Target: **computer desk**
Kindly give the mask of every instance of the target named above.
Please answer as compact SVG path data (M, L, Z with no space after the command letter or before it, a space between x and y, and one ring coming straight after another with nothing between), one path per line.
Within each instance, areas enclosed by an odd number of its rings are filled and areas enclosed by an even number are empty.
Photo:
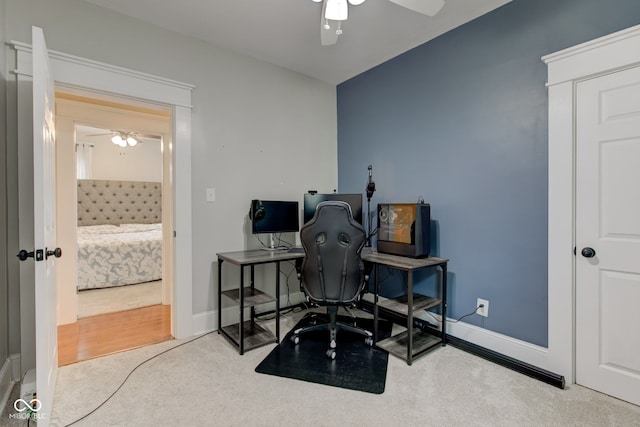
M297 251L279 250L270 251L257 249L253 250L217 253L218 263L218 333L223 335L236 346L241 355L247 350L271 343L280 343L280 327L279 323L280 309L280 262L289 261L304 257L304 252ZM255 288L254 277L255 265L276 263L275 297ZM255 322L255 305L276 301L275 318L276 331L275 336L269 331L263 328ZM238 304L239 312L239 323L222 326L222 299L223 295ZM222 266L226 262L240 267L240 277L238 286L223 291ZM245 278L244 274L246 266L250 268L250 286L244 286ZM247 306L251 309L250 320L244 321L244 310Z
M447 269L448 259L435 257L419 258L412 258L382 253L372 250L366 250L361 254L363 261L373 263L375 270L374 293L374 342L378 337L378 321L380 308L402 316L406 316L406 326L407 330L389 338L376 342L376 346L383 349L405 360L410 366L414 359L425 354L440 345L446 345ZM401 297L379 301L379 269L380 265L408 272L408 280L407 294ZM421 269L439 267L442 272L440 283L440 298L421 295L413 293L413 272ZM439 305L441 310L441 327L439 331L430 331L414 330L414 313L419 310L434 307Z
M377 331L380 308L405 317L408 330L376 343L377 346L405 360L409 366L413 360L438 346L446 344L446 311L447 267L448 259L432 257L424 258L412 258L380 253L366 247L362 254L363 261L373 263L375 270L374 293L374 340L377 341ZM254 250L217 253L218 263L218 333L223 335L238 348L240 354L260 346L280 341L279 313L280 309L280 262L304 258L304 252L299 250L288 251L284 250L268 251L258 249ZM408 272L408 286L407 295L397 298L379 301L379 269L380 265ZM413 272L420 269L438 267L442 270L440 299L413 293ZM443 322L439 332L433 333L414 331L413 316L416 311L433 307L440 305ZM276 263L275 292L274 296L255 288L255 265ZM255 322L255 306L276 301L275 320L276 335L263 328ZM239 319L238 323L222 326L222 296L238 303ZM225 261L240 268L240 277L238 286L223 290L222 272ZM250 286L244 286L246 266L250 268ZM250 320L244 321L244 310L247 306L251 308Z

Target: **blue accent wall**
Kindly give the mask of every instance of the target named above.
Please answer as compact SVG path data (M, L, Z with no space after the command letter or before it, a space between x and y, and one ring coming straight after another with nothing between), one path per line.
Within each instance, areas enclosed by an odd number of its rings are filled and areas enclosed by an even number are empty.
M416 202L421 195L431 205L432 227L432 255L450 258L448 318L457 318L475 309L477 297L490 300L489 317L471 316L463 321L512 337L546 347L548 342L547 273L548 114L545 64L541 60L542 56L640 23L640 0L515 0L506 5L339 85L337 89L338 111L338 167L340 192L364 192L369 164L373 165L373 176L377 186L371 205L373 210L379 202ZM407 277L397 273L384 273L382 288L386 296L402 293ZM417 290L421 293L432 293L436 278L433 273L418 276Z

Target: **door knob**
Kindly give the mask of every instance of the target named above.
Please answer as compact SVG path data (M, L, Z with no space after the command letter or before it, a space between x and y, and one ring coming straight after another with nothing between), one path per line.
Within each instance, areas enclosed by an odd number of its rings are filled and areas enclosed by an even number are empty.
M59 258L62 256L62 252L61 248L58 247L53 250L54 251L46 249L46 256L45 258L47 259L51 256L55 256L55 258Z
M596 255L596 251L592 248L590 247L586 247L582 249L581 254L586 258L591 258L595 256Z
M17 255L20 261L24 261L29 257L34 257L34 251L28 252L27 251L23 249L22 251L21 249Z

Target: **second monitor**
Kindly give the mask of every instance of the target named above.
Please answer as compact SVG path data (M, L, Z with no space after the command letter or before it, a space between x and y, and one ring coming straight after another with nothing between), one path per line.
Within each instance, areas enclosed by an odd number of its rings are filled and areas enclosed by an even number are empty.
M303 219L303 223L306 223L313 218L317 205L322 202L335 200L340 201L344 201L350 205L353 217L358 223L363 224L362 211L362 194L357 193L355 194L338 194L334 193L330 194L316 194L306 193L304 196L303 207L304 205Z

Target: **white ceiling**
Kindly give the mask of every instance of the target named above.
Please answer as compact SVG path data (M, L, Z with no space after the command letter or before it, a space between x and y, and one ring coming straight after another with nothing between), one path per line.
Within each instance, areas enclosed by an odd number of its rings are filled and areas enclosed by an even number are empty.
M332 46L320 46L320 25L322 4L309 0L84 0L89 2L176 32L201 39L216 45L287 68L332 84L338 84L496 8L512 0L447 0L442 10L433 18L406 9L386 0L369 0L358 6L349 6L349 15L337 44Z

